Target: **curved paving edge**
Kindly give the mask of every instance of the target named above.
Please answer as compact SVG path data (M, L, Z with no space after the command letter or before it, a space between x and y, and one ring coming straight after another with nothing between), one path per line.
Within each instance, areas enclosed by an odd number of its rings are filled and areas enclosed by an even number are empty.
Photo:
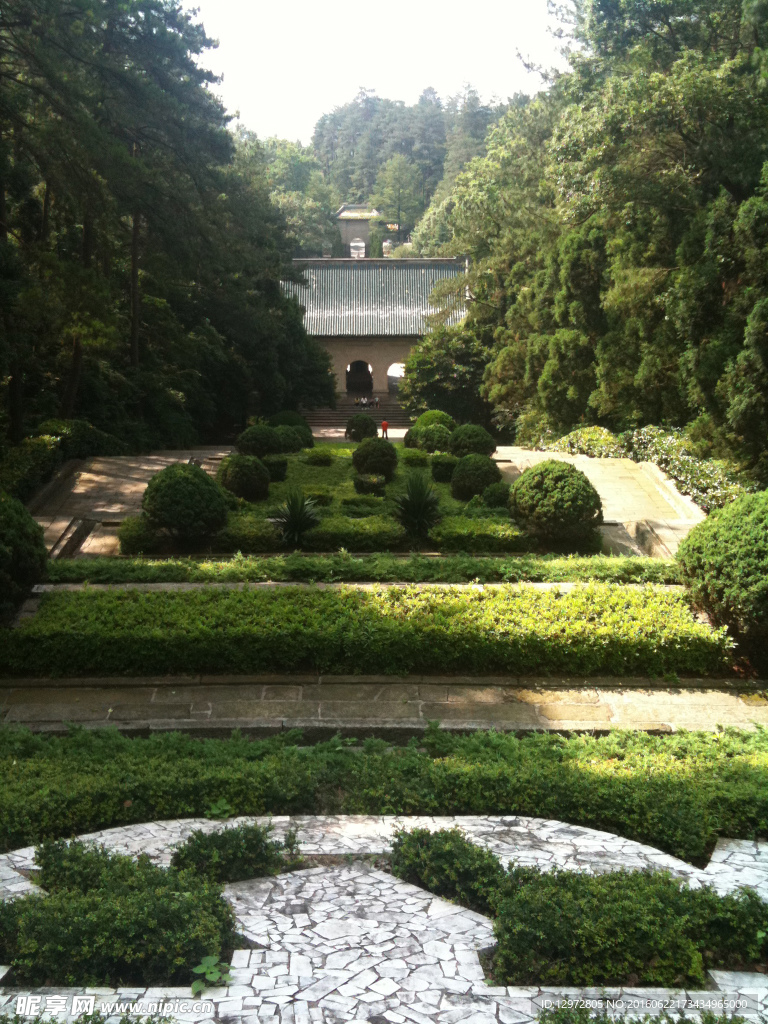
M600 998L601 990L526 987L492 988L485 984L476 952L494 942L491 921L359 862L340 868L318 868L226 886L225 895L232 905L240 928L259 948L234 952L231 985L204 993L211 1006L203 1010L171 1010L170 1015L183 1023L227 1018L240 1024L334 1022L469 1024L525 1024L549 1003L564 998ZM341 816L248 817L218 823L204 819L180 819L113 828L81 837L122 853L147 852L157 863L168 864L173 848L197 828L211 833L243 822L272 822L276 836L297 828L302 851L308 854L375 854L387 852L393 832L399 828L461 828L470 839L508 862L595 872L622 869L666 869L695 886L709 883L722 893L746 884L768 897L768 843L721 842L706 870L699 870L657 850L608 833L549 820L507 816L445 817ZM768 976L712 972L721 993L752 993L738 1012L753 1017L768 1008ZM618 1002L614 1010L638 1015L659 1012L670 999L696 998L695 994L645 989L612 989L604 994ZM0 895L5 899L37 888L22 874L34 865L33 847L0 856ZM192 1002L187 988L80 990L115 1014L111 1003L134 1000L156 1004L163 996ZM18 999L34 993L0 989L0 1012L18 1008ZM54 989L38 989L43 1009ZM69 1012L75 990L67 990Z

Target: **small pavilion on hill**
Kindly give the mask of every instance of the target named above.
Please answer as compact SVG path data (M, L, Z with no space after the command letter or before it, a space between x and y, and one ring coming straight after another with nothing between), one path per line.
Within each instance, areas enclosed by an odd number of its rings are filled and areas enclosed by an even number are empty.
M459 277L465 273L465 261L457 259L321 259L294 259L294 266L302 272L306 284L286 282L284 288L304 309L304 321L307 332L329 352L337 381L337 391L351 398L364 394L386 396L390 390L395 391L402 368L411 350L427 331L427 317L434 311L429 304L429 298L438 281ZM459 322L464 313L459 312L448 322Z

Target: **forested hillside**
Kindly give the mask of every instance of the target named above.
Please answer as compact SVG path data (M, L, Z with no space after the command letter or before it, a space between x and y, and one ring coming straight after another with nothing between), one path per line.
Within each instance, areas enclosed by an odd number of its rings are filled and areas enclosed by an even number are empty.
M6 0L0 7L0 435L15 443L49 417L85 418L134 447L186 444L226 435L248 415L303 403L326 403L334 392L326 355L307 340L298 309L283 298L278 281L287 273L294 243L287 212L270 202L271 172L264 157L234 143L227 114L213 93L214 78L203 69L210 40L176 0L105 0L96 7L85 0Z
M578 0L573 21L565 26L572 38L571 69L532 101L514 105L490 133L487 155L471 163L446 195L437 194L414 235L418 253L433 254L470 253L473 263L467 322L462 327L437 330L411 358L401 393L414 405L447 407L480 392L498 422L512 425L523 443L588 422L619 429L646 424L692 425L689 432L717 450L732 450L758 465L768 446L768 162L768 5L762 0Z

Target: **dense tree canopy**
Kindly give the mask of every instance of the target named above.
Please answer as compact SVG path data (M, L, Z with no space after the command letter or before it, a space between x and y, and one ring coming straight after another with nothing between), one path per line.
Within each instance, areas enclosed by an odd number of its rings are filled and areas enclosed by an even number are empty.
M235 148L226 113L210 88L215 81L198 59L212 43L177 0L105 0L95 7L89 0L6 0L0 8L0 416L13 442L49 415L80 416L137 444L183 444L230 430L248 414L305 401L326 401L333 393L327 360L306 338L298 309L284 298L279 287L291 249L284 218L271 201L266 161L249 161Z
M520 440L532 441L548 430L562 432L585 421L620 429L648 423L694 424L693 431L717 446L735 448L755 462L768 447L768 85L765 52L768 35L768 5L762 0L576 0L572 8L570 69L531 102L515 101L489 134L487 154L469 163L445 196L438 195L413 236L421 253L470 254L472 301L459 335L492 337L482 391L498 422L515 425ZM417 393L416 356L403 383L406 393Z

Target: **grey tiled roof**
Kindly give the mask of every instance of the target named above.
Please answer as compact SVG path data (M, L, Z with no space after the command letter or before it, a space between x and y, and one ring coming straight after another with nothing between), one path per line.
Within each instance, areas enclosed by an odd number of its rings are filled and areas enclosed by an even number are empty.
M452 259L316 259L294 261L295 268L302 271L307 285L285 282L282 287L306 309L304 321L307 332L313 336L422 336L426 329L426 316L434 311L429 305L429 297L438 280L456 277L464 273L464 261ZM448 322L458 322L464 314L459 312Z

